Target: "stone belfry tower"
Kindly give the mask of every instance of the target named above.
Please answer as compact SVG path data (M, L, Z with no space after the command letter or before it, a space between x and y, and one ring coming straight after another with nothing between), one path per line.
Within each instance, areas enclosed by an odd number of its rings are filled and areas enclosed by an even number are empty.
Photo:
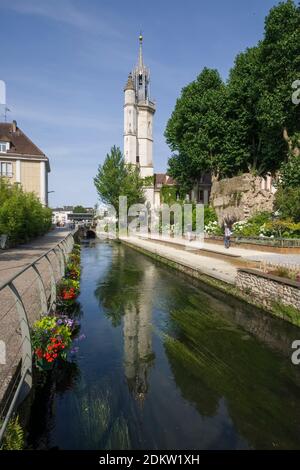
M155 105L150 99L150 70L144 65L142 48L143 40L142 34L139 37L139 56L137 65L129 75L128 80L124 89L125 98L124 107L124 154L125 162L139 166L141 178L153 176L153 116L155 112ZM146 199L153 203L153 188L148 186L146 192Z

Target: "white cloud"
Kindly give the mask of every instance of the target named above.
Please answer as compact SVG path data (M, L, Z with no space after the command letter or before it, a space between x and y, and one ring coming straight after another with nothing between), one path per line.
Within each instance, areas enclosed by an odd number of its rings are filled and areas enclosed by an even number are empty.
M109 37L120 37L120 32L109 24L104 18L100 18L87 13L87 9L81 10L77 8L72 0L53 0L49 1L33 0L13 0L2 0L2 4L1 6L14 11L20 14L41 16L54 21L67 24L83 31L98 35Z

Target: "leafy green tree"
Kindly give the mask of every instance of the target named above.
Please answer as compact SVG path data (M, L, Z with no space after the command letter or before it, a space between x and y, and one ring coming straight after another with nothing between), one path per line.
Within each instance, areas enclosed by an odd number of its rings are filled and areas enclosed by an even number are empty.
M231 176L235 175L239 172L253 171L258 172L263 171L259 157L261 145L257 108L261 92L261 84L259 79L260 52L259 47L253 47L240 54L236 57L234 66L230 72L227 88L226 114L227 128L227 132L224 144L224 155L226 172L226 176Z
M260 69L262 88L262 95L260 99L258 108L262 142L262 158L268 170L278 169L280 165L287 157L287 150L291 149L291 145L296 133L300 131L300 106L296 106L292 101L292 84L295 80L300 79L300 55L299 51L300 37L300 9L293 0L288 0L272 8L265 21L265 34L260 46Z
M212 171L217 174L224 170L219 163L224 161L222 153L224 138L226 134L226 123L224 117L225 86L216 70L205 68L195 80L183 89L180 97L177 101L173 112L167 124L165 132L166 140L174 154L169 161L168 173L180 182L185 182L187 188L197 182L203 172Z
M177 184L183 194L188 193L192 188L195 181L202 175L198 168L193 171L193 166L191 161L189 157L184 153L181 152L170 157L168 161L168 174L176 179Z
M276 193L274 208L279 211L281 218L290 218L296 223L300 222L300 187L286 188L280 187Z
M82 205L78 205L74 207L73 212L74 213L87 213L87 211Z
M289 161L281 165L280 172L280 186L284 188L284 189L289 188L300 188L300 155L295 156L290 156Z
M99 165L98 171L96 176L94 179L94 183L99 196L103 202L113 205L118 214L119 196L127 196L127 201L128 207L135 203L144 202L143 181L140 177L138 169L134 166L125 164L124 158L119 148L114 145L111 149L111 153L107 155L103 165Z
M264 38L254 47L248 49L237 56L226 85L223 84L216 70L204 69L197 79L184 88L166 127L165 136L173 155L169 160L169 173L176 178L179 184L190 190L202 172L210 171L220 178L226 176L230 177L246 171L251 171L262 175L269 171L275 173L289 155L300 155L300 105L296 106L292 101L292 83L300 78L300 8L291 0L287 0L272 8L265 21Z
M300 155L295 156L291 154L287 163L283 163L280 169L280 181L278 185L278 189L275 196L275 209L279 211L282 218L291 218L295 223L300 222Z

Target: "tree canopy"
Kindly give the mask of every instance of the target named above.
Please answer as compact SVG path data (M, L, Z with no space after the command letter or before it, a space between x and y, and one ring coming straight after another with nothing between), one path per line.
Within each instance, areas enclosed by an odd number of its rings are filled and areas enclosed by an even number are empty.
M110 153L106 157L103 165L99 165L98 171L96 176L94 179L94 183L100 199L104 202L113 205L113 206L118 214L119 200L119 196L127 196L127 203L129 208L132 204L144 202L143 181L140 177L138 168L132 165L127 165L121 151L118 147L113 146Z
M219 165L223 158L222 152L223 148L222 143L225 137L226 131L226 124L224 118L225 85L223 83L217 70L205 68L197 78L197 79L185 87L182 91L181 97L177 100L175 108L169 121L168 121L165 133L166 140L174 154L169 161L169 173L176 178L180 178L182 170L184 174L184 179L189 179L192 183L198 179L203 172L213 168L218 172Z
M288 152L299 153L300 123L300 105L296 106L292 101L292 85L300 76L300 8L291 0L287 0L271 9L265 21L264 38L255 46L237 55L226 85L222 80L217 70L205 69L201 72L195 81L184 87L166 127L165 136L173 154L169 160L169 173L186 187L191 187L203 172L210 171L218 177L230 177L246 171L252 171L258 174L264 174L269 171L275 173L288 157Z
M74 213L87 213L87 211L82 205L78 205L74 207L73 212Z

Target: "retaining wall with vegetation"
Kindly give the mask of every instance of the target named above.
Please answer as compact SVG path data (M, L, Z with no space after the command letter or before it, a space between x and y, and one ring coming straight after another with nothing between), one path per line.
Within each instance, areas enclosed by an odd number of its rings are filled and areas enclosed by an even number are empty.
M299 310L299 320L300 318L300 285L298 282L291 280L249 269L239 269L236 281L236 286L243 291L249 294L252 294L261 301L264 306L269 307L277 303L283 305L292 307Z

